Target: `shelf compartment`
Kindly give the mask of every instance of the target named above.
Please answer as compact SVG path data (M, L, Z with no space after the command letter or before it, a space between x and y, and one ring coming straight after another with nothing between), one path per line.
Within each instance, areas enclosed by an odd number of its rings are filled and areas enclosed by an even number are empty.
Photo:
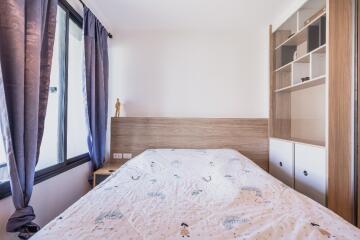
M294 61L294 53L296 52L297 48L296 46L282 46L280 50L276 51L275 56L275 64L276 68L280 68Z
M294 63L310 63L310 53L309 53L305 54L305 55L298 58L294 60Z
M310 54L314 53L318 54L322 53L326 53L326 44L323 45L316 49L311 52L308 53L300 57L289 63L285 64L285 65L280 67L275 70L275 72L282 71L282 70L291 66L291 64L298 62L309 62L309 60Z
M281 44L282 43L287 40L292 33L291 30L279 30L275 32L274 36L275 46L277 46Z
M297 62L293 64L292 79L292 84L295 85L303 82L302 79L303 78L310 78L310 60L309 58L309 62ZM307 58L303 58L304 61Z
M305 6L298 11L298 29L300 29L307 25L310 22L326 11L326 1L320 0L322 1L318 1L315 5L311 6Z
M290 86L275 90L275 93L280 93L291 92L300 90L320 85L325 83L326 77L327 76L321 76L307 81Z
M301 44L306 41L307 41L308 37L308 32L306 27L305 29L303 29L299 32L295 33L294 35L290 37L284 42L275 48L276 52L277 51L283 47L286 46L297 46Z
M292 62L289 63L275 70L275 72L284 71L292 70L291 69Z
M322 76L326 74L326 53L312 53L311 56L311 78L316 78L320 76Z
M284 22L275 33L275 39L274 37L275 42L275 46L279 46L280 45L287 40L288 40L290 35L295 33L298 31L297 14L295 13L287 19L288 20Z
M323 16L318 19L318 20L308 27L308 50L311 51L312 51L316 49L320 46L325 44L326 42L326 18L327 17Z
M283 46L295 46L299 45L304 42L307 41L308 37L308 27L314 24L319 21L322 17L326 16L326 12L323 13L306 25L296 33L292 36L290 37L281 44L276 47L275 50L277 50L281 48Z
M292 64L290 64L275 73L275 87L276 89L280 89L286 87L288 87L292 85Z

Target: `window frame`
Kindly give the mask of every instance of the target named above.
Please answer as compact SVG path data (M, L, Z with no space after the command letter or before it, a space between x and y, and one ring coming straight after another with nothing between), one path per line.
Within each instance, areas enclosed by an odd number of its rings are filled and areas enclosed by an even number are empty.
M35 185L49 179L83 164L90 161L90 157L89 153L85 153L75 157L67 159L67 133L68 91L68 66L69 44L69 24L71 20L78 26L83 30L83 19L79 13L65 0L59 0L58 7L61 7L66 12L65 41L64 78L62 80L65 87L64 102L64 110L63 121L64 134L62 136L63 147L61 155L63 156L63 162L59 163L43 169L36 171L35 174L34 185ZM0 200L5 198L11 196L11 191L10 180L0 184ZM9 164L0 164L0 168L5 167ZM59 154L58 152L53 154Z

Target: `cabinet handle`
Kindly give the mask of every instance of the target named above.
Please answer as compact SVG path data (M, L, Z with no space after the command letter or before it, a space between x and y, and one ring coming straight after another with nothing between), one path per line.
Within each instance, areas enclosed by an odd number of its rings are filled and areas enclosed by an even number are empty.
M306 176L308 176L308 172L305 170L304 169L303 174Z
M284 166L283 165L283 163L281 162L279 162L280 167Z

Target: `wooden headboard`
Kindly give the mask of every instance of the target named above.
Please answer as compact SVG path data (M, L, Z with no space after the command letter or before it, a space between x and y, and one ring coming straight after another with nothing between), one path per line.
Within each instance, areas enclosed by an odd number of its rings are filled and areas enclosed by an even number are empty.
M234 118L230 119L204 118L170 118L127 117L123 118L112 118L111 125L111 155L113 158L113 153L131 153L135 156L150 148L176 148L205 149L228 148L237 150L252 160L264 169L268 171L268 119L240 119Z

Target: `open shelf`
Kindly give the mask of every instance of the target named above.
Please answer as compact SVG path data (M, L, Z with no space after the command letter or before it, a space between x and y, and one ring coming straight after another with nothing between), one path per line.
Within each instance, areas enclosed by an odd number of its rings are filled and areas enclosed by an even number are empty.
M302 56L287 64L276 69L275 72L276 72L288 69L291 65L291 64L296 63L309 63L310 59L310 55L313 54L325 54L326 52L326 43L318 48Z
M303 56L298 58L293 61L295 63L310 63L310 53L307 54L306 54Z
M280 45L276 46L275 50L277 50L281 48L283 46L291 46L298 45L302 43L307 40L308 36L308 27L317 22L322 17L326 16L326 15L325 11L324 13L320 15L314 19L309 23L302 28L297 32L282 43Z
M275 70L275 72L286 71L290 71L291 69L291 64L294 62L291 62Z
M325 49L320 49L311 54L311 78L317 78L318 76L322 76L326 74L326 53L322 51Z
M290 92L296 91L320 85L325 83L326 77L327 76L320 76L318 77L313 79L300 83L290 86L275 90L275 93Z

